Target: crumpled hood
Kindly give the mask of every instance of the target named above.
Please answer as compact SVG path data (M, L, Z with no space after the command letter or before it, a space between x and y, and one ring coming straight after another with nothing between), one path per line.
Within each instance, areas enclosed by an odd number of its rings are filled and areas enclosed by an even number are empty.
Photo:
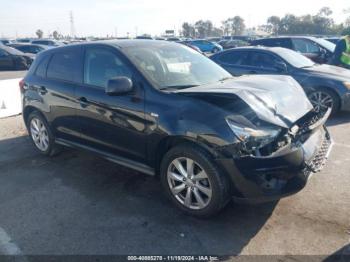
M303 69L309 72L307 73L311 73L318 76L335 79L341 81L350 81L350 70L340 67L329 65L323 64L325 65L316 65L309 68L305 68Z
M299 119L311 110L313 109L313 107L307 98L305 93L298 83L291 77L287 76L269 75L271 76L255 75L253 76L244 76L232 79L219 83L195 87L176 91L177 93L190 94L194 96L197 94L216 95L220 94L235 95L244 101L257 115L260 119L282 127L289 128Z

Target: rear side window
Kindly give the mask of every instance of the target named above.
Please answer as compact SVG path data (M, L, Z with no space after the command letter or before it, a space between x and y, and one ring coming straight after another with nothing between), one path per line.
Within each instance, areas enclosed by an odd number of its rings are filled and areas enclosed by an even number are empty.
M50 56L45 56L40 62L35 72L35 75L41 77L46 77L46 71L48 63Z
M282 62L282 60L270 54L259 52L251 52L249 58L247 61L250 66L262 68L271 69L275 69L278 62Z
M132 72L116 54L111 51L107 49L101 48L96 47L96 48L86 48L84 71L84 83L98 87L105 88L109 79L116 77L122 77L124 76L130 78L132 77Z
M241 51L237 52L231 52L225 53L219 56L218 60L223 63L231 65L244 65L246 60L247 60L248 53L246 52Z
M54 53L48 66L47 73L47 77L50 78L67 81L74 82L78 73L77 70L79 70L79 53L73 50L64 50L66 51L61 51L57 53Z

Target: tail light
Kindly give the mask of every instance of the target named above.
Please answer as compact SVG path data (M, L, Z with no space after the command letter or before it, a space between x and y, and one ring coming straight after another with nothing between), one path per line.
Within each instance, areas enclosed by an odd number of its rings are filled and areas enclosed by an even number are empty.
M23 93L25 88L24 85L25 87L25 83L23 78L19 83L19 85L21 93Z

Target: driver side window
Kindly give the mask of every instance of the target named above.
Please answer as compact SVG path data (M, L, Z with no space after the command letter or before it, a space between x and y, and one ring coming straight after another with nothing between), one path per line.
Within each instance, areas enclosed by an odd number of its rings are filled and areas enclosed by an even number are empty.
M320 52L320 49L318 45L311 41L303 39L293 39L293 43L295 51L299 52L303 54L312 53L316 54Z
M132 75L131 71L116 54L109 50L101 48L87 48L85 53L84 76L84 83L90 85L98 87L105 89L107 86L108 80L115 77L127 77L131 79Z

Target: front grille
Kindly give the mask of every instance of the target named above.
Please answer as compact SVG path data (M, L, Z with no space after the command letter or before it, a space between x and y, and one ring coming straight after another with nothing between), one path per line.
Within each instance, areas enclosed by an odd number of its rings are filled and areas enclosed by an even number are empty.
M330 138L327 134L319 150L315 156L306 164L306 168L310 171L315 173L321 171L323 168L327 160L329 152L330 152L332 144L332 142Z

